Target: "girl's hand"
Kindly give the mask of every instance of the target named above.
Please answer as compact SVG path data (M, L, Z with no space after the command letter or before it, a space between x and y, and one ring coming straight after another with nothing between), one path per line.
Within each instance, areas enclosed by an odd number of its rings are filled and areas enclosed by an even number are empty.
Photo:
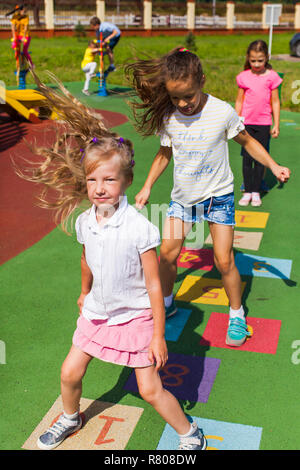
M273 138L277 138L279 136L280 130L279 132L279 127L275 126L274 126L271 131L271 135Z
M283 167L277 164L275 168L272 168L272 171L275 176L278 180L279 182L283 183L287 182L290 177L290 172L289 168Z
M79 308L79 315L83 314L82 313L82 309L84 302L84 300L87 294L83 293L81 293L77 301L77 304Z
M153 365L156 363L155 369L158 371L159 369L163 368L166 363L168 359L168 353L165 339L162 337L153 337L150 344L149 349L148 357L151 362Z
M148 204L151 192L151 191L149 188L145 187L143 187L141 191L136 195L135 199L136 203L136 207L137 209L141 209L147 204Z

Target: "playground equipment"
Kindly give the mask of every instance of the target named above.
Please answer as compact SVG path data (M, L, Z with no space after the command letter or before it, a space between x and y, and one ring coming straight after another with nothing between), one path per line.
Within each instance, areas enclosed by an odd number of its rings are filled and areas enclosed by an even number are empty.
M104 46L103 38L103 34L104 33L100 32L99 37L99 39L95 40L99 46L100 51L99 58L99 71L96 75L99 80L98 92L97 95L100 96L107 96L108 92L106 86L106 79L109 74L112 70L109 65L109 67L105 70L104 69L104 60L103 56L104 56L103 52Z
M17 67L15 73L17 77L17 81L18 87L21 91L22 90L26 89L26 76L29 70L27 61L23 54L23 52L21 52L18 58Z
M99 81L98 96L107 96L108 94L106 86L106 78L108 74L105 74L104 70L103 49L104 45L103 44L103 34L101 31L99 37L98 42L100 50L99 59Z
M32 123L38 123L47 118L54 120L58 119L57 114L53 111L51 112L45 103L46 98L36 90L31 89L23 90L7 90L0 85L0 94L1 98L0 103L0 112L6 112L14 119L20 115Z

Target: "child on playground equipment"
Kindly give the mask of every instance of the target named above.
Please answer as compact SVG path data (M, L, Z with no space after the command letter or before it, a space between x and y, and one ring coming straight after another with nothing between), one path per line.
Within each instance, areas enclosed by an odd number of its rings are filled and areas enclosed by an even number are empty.
M235 108L238 114L244 118L245 127L248 133L261 143L266 150L269 151L270 136L276 138L279 136L280 114L280 102L278 88L282 82L282 78L274 71L268 61L269 57L267 44L261 40L256 40L249 45L246 56L246 60L243 71L237 75L236 79L238 87L238 91L236 101ZM245 207L251 202L251 206L261 206L260 190L265 187L265 183L263 179L265 167L259 161L255 161L243 147L241 154L243 157L243 178L245 191L238 204ZM272 114L274 123L271 132L270 129L272 123Z
M79 215L75 224L78 242L83 245L81 261L82 289L78 301L80 313L73 339L73 344L62 366L61 375L61 391L63 403L63 414L37 441L40 449L54 449L68 436L81 428L82 424L79 408L83 379L88 365L93 358L134 368L140 394L179 433L180 449L203 450L206 446L206 440L196 423L190 423L175 397L163 387L158 370L166 364L168 356L164 335L165 319L156 248L160 242L159 230L127 202L125 191L131 185L133 178L134 157L132 143L106 128L101 119L93 114L57 81L62 93L58 93L42 84L35 75L40 91L67 125L51 149L36 150L42 160L33 169L19 173L28 180L46 186L41 198L43 207L55 209L59 220L66 226L67 219L84 200L89 200L92 207ZM48 189L56 191L57 197L53 202L53 195L47 200Z
M102 33L103 40L104 46L106 50L103 54L108 56L110 64L107 70L109 72L115 71L116 68L114 64L114 57L113 50L119 41L121 36L121 32L119 28L115 24L107 22L101 22L98 17L93 17L90 21L91 28L95 30L98 43L100 40L100 33Z
M81 63L81 66L82 70L85 74L86 78L82 92L86 95L90 95L89 89L89 85L91 78L95 76L95 71L97 66L97 62L95 60L95 55L99 53L100 49L98 48L96 43L92 40L88 42L88 46L85 51L84 57Z
M17 71L19 67L20 54L23 53L23 55L32 67L34 66L33 62L29 53L28 50L31 40L29 26L29 18L26 13L26 9L24 5L16 6L14 10L6 14L6 16L13 14L11 21L12 37L12 47L15 51L15 56L17 64ZM21 47L23 44L23 48Z
M186 237L193 223L207 220L213 242L215 265L221 274L224 287L229 300L229 322L226 339L226 343L231 346L241 346L249 335L244 311L241 301L241 279L235 263L233 249L233 240L235 220L233 175L229 165L228 146L227 140L232 138L241 145L257 160L269 168L280 181L285 182L289 178L290 170L277 164L260 144L246 132L241 119L229 104L202 91L205 82L205 78L199 58L185 48L179 47L159 58L142 60L138 59L125 67L127 77L139 100L131 102L138 129L145 137L156 133L160 134L160 148L154 159L148 176L142 189L136 196L137 207L141 208L148 203L153 185L167 167L173 155L174 165L174 183L164 228L164 233L160 251L160 272L167 318L177 312L173 296L173 289L177 274L177 260Z

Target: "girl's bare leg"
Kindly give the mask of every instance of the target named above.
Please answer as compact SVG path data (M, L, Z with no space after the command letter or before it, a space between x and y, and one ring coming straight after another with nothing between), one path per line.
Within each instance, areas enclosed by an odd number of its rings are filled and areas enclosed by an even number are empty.
M170 392L163 388L160 376L154 366L143 368L136 368L135 371L139 392L142 398L153 406L153 407L168 424L174 428L177 433L182 435L188 433L191 427L191 425L184 413L177 400Z
M213 223L209 223L209 227L213 242L214 258L215 264L221 275L225 291L228 297L231 308L236 310L241 307L241 278L235 263L233 249L233 244L234 228L230 226Z
M160 262L159 267L163 293L164 297L171 296L177 275L177 259L181 251L184 241L192 226L192 224L183 222L181 219L167 217L165 221L163 232L163 238L160 250Z
M92 358L92 357L73 345L72 346L62 366L61 373L61 391L64 411L68 414L73 414L79 410L79 406L82 390L82 379L85 374L88 365Z

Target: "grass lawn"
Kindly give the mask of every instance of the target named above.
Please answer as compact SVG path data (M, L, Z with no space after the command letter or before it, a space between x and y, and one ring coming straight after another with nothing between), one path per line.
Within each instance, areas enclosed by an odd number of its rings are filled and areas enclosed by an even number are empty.
M268 42L268 34L253 35L241 34L229 36L200 36L196 37L197 54L201 59L206 77L205 91L225 101L234 102L237 88L235 80L236 76L243 68L247 46L254 40L260 38ZM79 38L61 37L51 39L32 39L30 50L36 66L36 70L42 79L48 81L43 71L49 70L56 74L63 82L84 81L84 75L80 68L80 64L89 38ZM109 76L109 83L119 85L126 85L123 72L122 65L132 57L135 51L140 56L144 53L154 56L162 55L172 48L185 43L185 37L174 37L160 36L151 38L131 37L123 37L115 49L115 61L119 66L118 70ZM282 109L300 111L300 105L292 103L292 96L296 90L292 87L292 83L300 78L299 73L299 63L283 61L272 60L271 64L276 71L285 73L282 91ZM7 86L14 86L16 82L14 73L15 65L9 40L1 40L0 45L0 80L4 81ZM289 41L294 33L283 33L273 35L272 55L289 53ZM27 79L28 84L33 82L29 75Z

